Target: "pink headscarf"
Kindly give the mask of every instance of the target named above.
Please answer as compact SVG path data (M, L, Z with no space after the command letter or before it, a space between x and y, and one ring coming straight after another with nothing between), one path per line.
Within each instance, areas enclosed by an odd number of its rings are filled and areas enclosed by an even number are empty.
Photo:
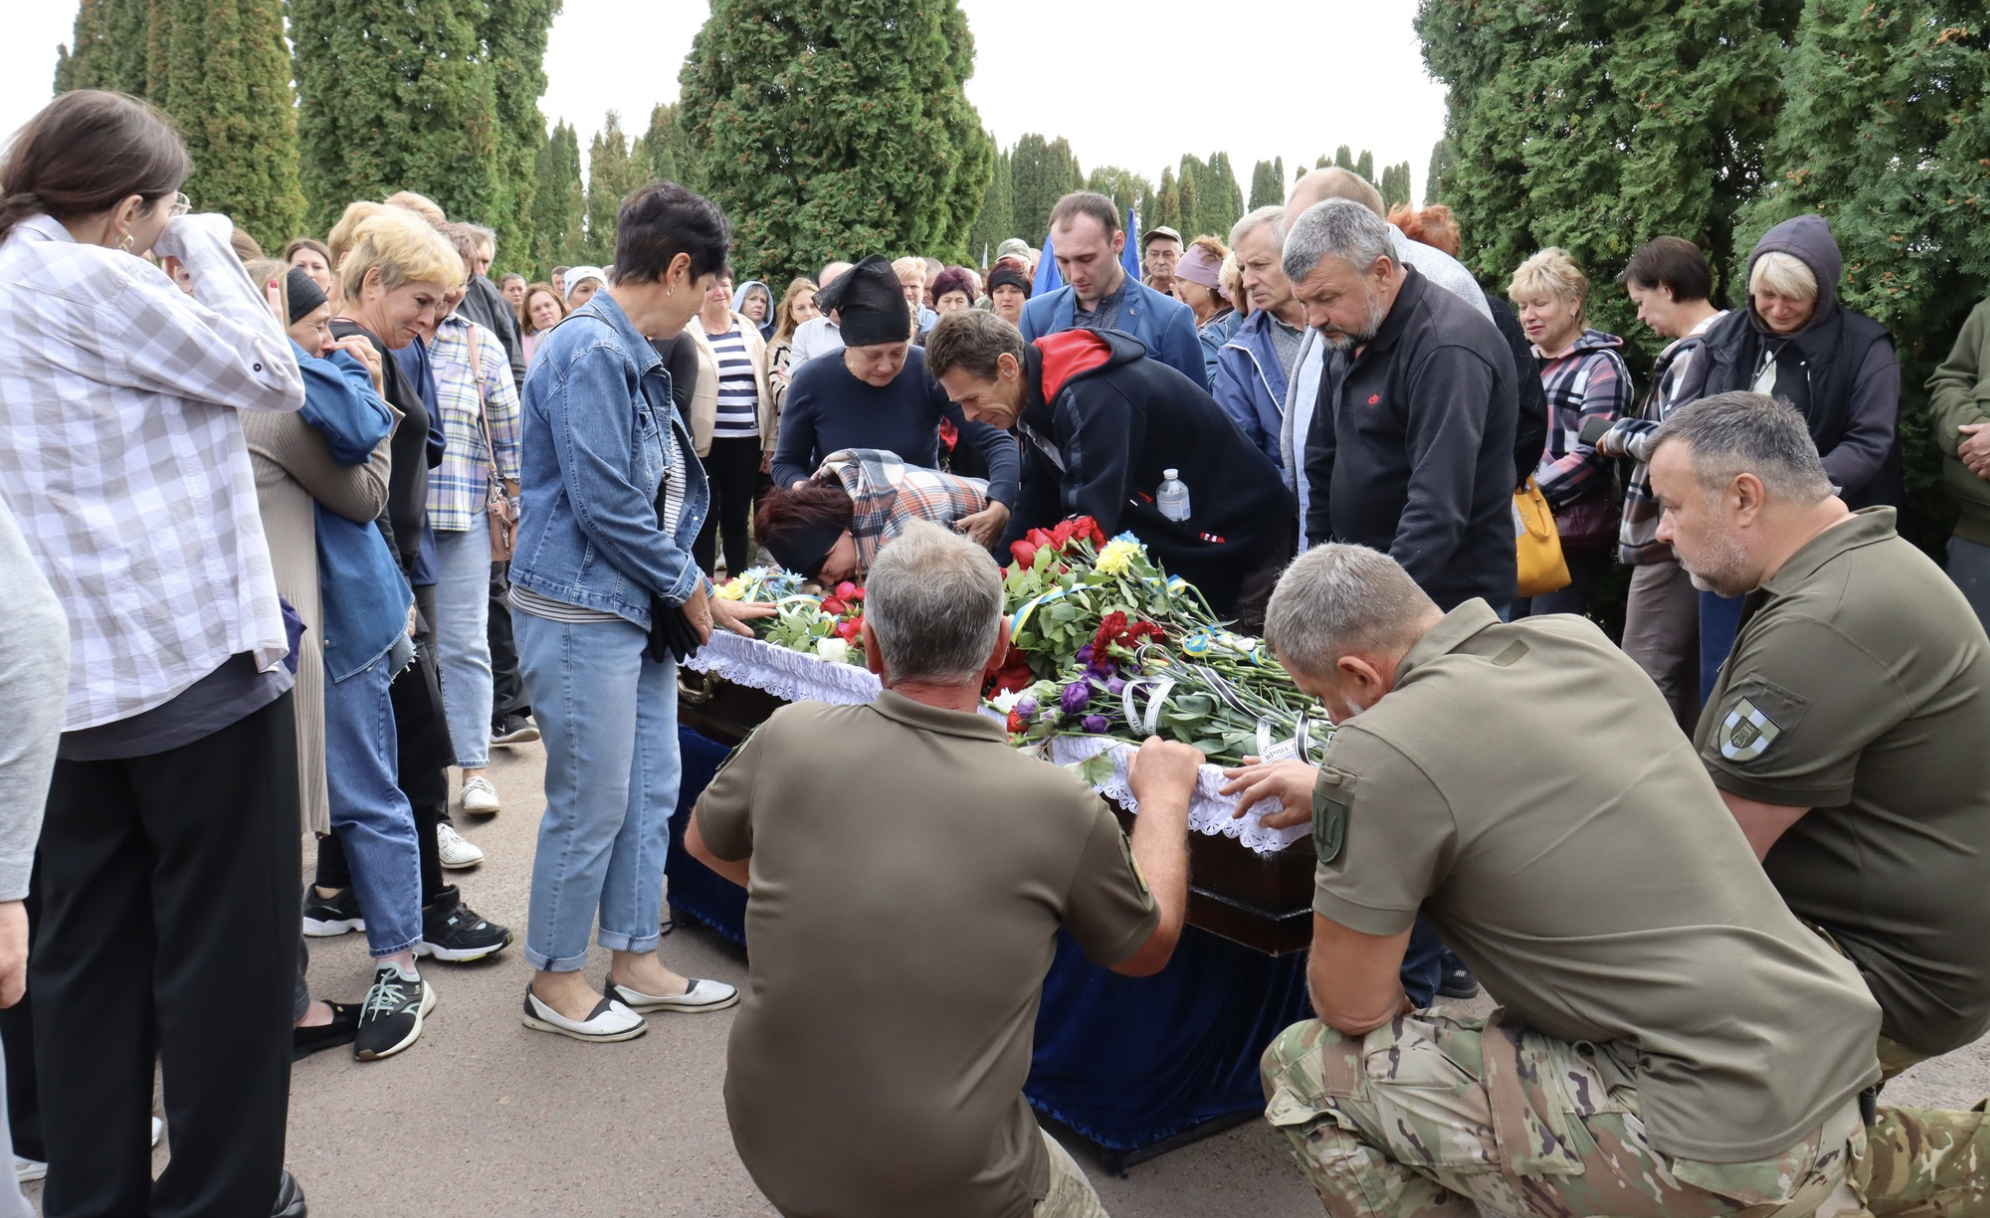
M1174 273L1176 277L1201 285L1227 301L1227 297L1221 288L1219 276L1221 260L1212 258L1207 250L1192 245L1178 260Z

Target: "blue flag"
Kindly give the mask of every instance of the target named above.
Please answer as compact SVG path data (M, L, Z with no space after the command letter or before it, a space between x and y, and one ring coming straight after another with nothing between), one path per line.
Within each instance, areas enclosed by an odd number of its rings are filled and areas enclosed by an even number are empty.
M1127 212L1126 242L1122 254L1122 265L1130 276L1137 281L1143 278L1143 270L1139 245L1140 221L1136 205L1129 205Z
M1065 285L1055 259L1052 235L1046 233L1036 271L1031 294L1033 299Z

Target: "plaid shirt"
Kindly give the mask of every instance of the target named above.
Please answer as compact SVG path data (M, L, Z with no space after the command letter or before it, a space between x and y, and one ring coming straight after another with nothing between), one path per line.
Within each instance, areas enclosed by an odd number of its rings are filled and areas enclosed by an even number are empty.
M1627 413L1633 402L1630 373L1616 349L1622 346L1621 338L1592 329L1585 330L1569 351L1554 359L1543 359L1535 350L1549 409L1546 450L1535 477L1550 506L1560 508L1585 495L1609 492L1609 461L1590 446L1580 444L1579 435L1584 422L1599 415L1615 419Z
M61 223L41 214L18 223L0 246L0 488L70 621L71 653L65 731L120 721L171 700L235 654L249 652L264 672L277 666L290 651L238 410L297 412L305 390L288 338L228 245L232 226L224 215L189 216L171 221L154 249L179 258L192 274L195 296L186 295L157 267L132 255L75 241Z
M1634 417L1620 418L1597 444L1604 451L1629 457L1636 463L1626 480L1624 507L1620 527L1619 558L1625 565L1640 565L1673 559L1672 547L1658 542L1656 536L1661 510L1650 488L1649 444L1658 427L1679 406L1701 397L1709 370L1704 355L1705 335L1726 313L1722 311L1709 316L1685 336L1670 343L1655 360L1651 388Z
M836 475L853 501L852 535L857 547L860 569L869 569L881 545L900 534L911 520L925 520L944 525L986 509L988 482L907 465L893 452L873 449L846 449L830 455L816 476Z
M439 531L457 532L469 530L485 507L491 472L490 446L494 444L499 478L514 482L519 478L520 405L505 349L494 332L468 319L459 310L440 324L429 348L445 442L442 464L431 472L427 501L430 526ZM473 372L469 347L475 341L478 367L483 377L481 394ZM491 435L488 445L482 428L487 420Z

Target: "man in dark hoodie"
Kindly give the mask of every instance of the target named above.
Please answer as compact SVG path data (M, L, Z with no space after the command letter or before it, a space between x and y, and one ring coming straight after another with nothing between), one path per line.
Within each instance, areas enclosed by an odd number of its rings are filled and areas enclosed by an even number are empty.
M1902 491L1901 460L1897 445L1900 370L1890 334L1878 322L1839 305L1836 295L1843 259L1825 218L1804 214L1773 226L1758 242L1750 259L1746 308L1736 309L1708 333L1705 396L1740 390L1760 393L1789 402L1803 415L1837 495L1854 511L1873 506L1898 506ZM1702 691L1711 690L1734 641L1743 602L1702 592L1700 618Z
M927 337L927 366L968 419L1017 430L1025 442L1020 493L1000 548L1071 515L1090 515L1107 535L1130 530L1164 568L1194 584L1219 614L1236 614L1242 630L1256 631L1278 573L1290 551L1294 508L1277 470L1199 384L1147 354L1143 343L1117 331L1067 330L1026 343L1018 328L992 314L971 310L946 314ZM1178 522L1162 515L1155 495L1171 470L1188 487L1190 516Z

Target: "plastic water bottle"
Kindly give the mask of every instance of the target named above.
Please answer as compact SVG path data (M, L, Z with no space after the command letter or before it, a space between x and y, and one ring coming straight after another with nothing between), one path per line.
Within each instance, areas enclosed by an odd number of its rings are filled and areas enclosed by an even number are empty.
M1179 471L1173 468L1164 470L1164 480L1157 491L1156 502L1158 510L1165 519L1178 522L1188 520L1191 511L1189 491L1179 479Z

